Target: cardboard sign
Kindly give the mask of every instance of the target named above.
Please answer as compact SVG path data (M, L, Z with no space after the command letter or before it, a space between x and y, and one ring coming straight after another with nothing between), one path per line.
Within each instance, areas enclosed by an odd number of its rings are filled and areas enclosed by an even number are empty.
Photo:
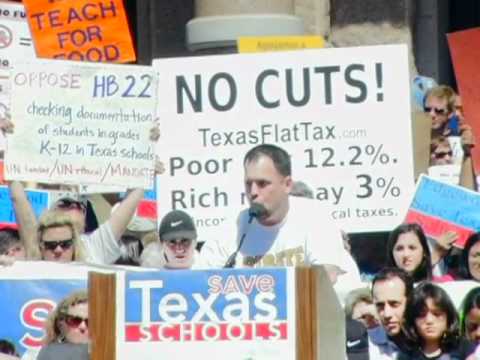
M262 52L275 51L298 50L307 49L322 48L326 45L324 39L320 36L266 36L262 37L240 37L237 41L238 53L247 53Z
M294 272L294 269L269 269L217 271L169 271L145 273L117 273L117 360L132 359L152 360L158 358L157 348L162 347L162 357L180 359L205 358L212 354L227 354L230 360L257 359L296 359Z
M480 28L471 29L452 33L447 35L448 42L458 88L462 99L464 113L466 122L471 126L474 134L480 134L480 90L477 85L480 81L480 75L478 71L478 59L480 56L480 47L474 45L480 44ZM476 173L480 171L480 146L475 146L472 150L472 155L474 160Z
M277 144L291 154L294 180L304 181L313 189L314 197L328 209L332 219L347 232L357 232L390 230L402 220L414 188L408 66L406 46L397 45L386 46L311 50L254 54L243 54L154 60L153 64L159 75L159 117L162 121L162 138L157 147L157 152L166 163L167 171L161 177L159 192L159 214L174 209L185 209L197 222L198 231L207 239L218 235L225 218L234 219L247 202L243 192L243 158L248 150L263 143Z
M12 201L10 194L10 190L5 186L0 186L0 224L7 225L5 224L11 225L16 224L16 219ZM41 215L41 213L49 207L50 201L49 191L33 190L26 190L26 194L33 209L37 218Z
M132 62L136 60L135 54L124 7L122 0L102 0L98 1L86 0L24 0L38 56L42 58L52 58L70 60L78 60L96 62Z
M476 192L457 186L444 183L426 176L421 176L418 181L414 197L407 214L405 222L412 223L419 223L427 236L435 238L449 231L455 231L458 235L456 246L463 247L467 239L472 233L480 231L480 214L478 211L480 204L480 194Z
M5 175L7 179L53 183L117 185L129 188L139 187L152 188L155 156L150 134L155 114L157 81L156 73L149 67L44 60L32 63L17 64L12 67L12 117L15 123L14 133L8 137L8 149L5 160Z
M0 69L3 68L8 69L11 64L18 60L32 59L36 57L26 16L24 6L19 3L15 3L7 1L0 1Z

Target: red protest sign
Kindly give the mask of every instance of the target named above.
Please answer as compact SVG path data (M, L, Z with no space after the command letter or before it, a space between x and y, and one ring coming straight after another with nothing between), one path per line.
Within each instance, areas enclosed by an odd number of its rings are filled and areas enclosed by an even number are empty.
M122 0L23 0L38 57L45 58L53 58L69 60L79 60L97 62L114 62L118 63L135 61L136 59L125 11Z
M467 123L471 126L474 133L478 137L480 134L480 89L478 85L480 82L480 74L478 71L478 60L480 57L480 41L480 27L468 30L456 32L447 35L452 60L454 67L457 83L462 100L463 105L463 109ZM472 153L477 173L480 169L480 145L478 144L473 149Z

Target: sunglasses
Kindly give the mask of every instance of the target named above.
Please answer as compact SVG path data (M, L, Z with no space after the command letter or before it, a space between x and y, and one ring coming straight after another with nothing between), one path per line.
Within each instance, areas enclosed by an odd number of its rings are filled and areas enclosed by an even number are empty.
M77 316L66 314L65 315L64 320L67 325L72 328L77 328L82 324L80 323L85 322L85 324L88 328L88 318L84 318Z
M191 239L185 238L181 238L183 239L171 239L166 241L166 245L172 248L178 245L182 247L188 247L191 245L193 240Z
M444 115L448 112L447 111L446 109L442 109L434 107L424 107L424 112L429 113L433 110L436 115Z
M56 208L66 210L79 210L85 212L86 210L86 205L81 202L73 200L67 199L60 199L56 204Z
M453 156L453 152L452 151L448 151L446 152L434 152L433 154L436 159L441 159L446 157L447 156L451 157Z
M52 251L56 249L59 246L64 250L71 248L73 245L73 239L66 239L68 240L54 241L42 241L41 243L42 247L46 250Z

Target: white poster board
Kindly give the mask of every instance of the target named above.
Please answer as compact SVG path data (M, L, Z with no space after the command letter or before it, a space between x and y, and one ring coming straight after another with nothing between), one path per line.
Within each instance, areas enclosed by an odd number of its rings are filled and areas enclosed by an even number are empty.
M259 269L193 271L164 271L137 273L117 273L116 292L117 305L116 312L116 360L157 360L160 352L163 359L189 360L194 359L216 358L221 354L231 360L259 359L266 360L296 360L295 275L294 268L265 268Z
M5 177L9 179L55 183L116 185L130 188L135 187L151 188L153 184L154 161L155 156L152 142L149 138L155 114L157 79L150 67L85 63L49 60L13 65L11 74L12 94L11 112L16 131L9 137L5 163Z
M243 157L248 150L262 142L275 144L287 150L292 155L293 179L303 181L313 188L315 198L323 204L340 227L349 232L378 231L389 230L402 221L414 186L407 47L400 45L312 50L297 52L227 55L153 60L153 65L159 75L159 116L162 122L162 139L156 151L168 167L159 184L159 216L174 208L187 210L196 220L201 236L207 238L214 236L225 219L235 219L240 209L247 205L243 192Z

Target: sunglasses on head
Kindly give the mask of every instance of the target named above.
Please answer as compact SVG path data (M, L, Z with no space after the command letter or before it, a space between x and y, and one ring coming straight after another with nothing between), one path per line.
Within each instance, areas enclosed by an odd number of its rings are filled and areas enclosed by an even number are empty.
M73 239L66 239L68 240L54 241L42 241L42 245L45 250L49 250L52 251L56 249L59 246L64 250L68 249L73 246Z
M64 320L67 325L68 326L72 328L77 328L82 324L80 323L85 322L85 324L88 328L88 318L83 318L83 317L66 314L65 315Z
M436 159L446 158L444 157L448 156L451 157L453 156L453 152L451 151L446 151L444 152L434 152L433 154Z
M189 247L192 243L193 239L183 238L181 239L171 239L166 241L166 245L170 247L174 247L174 246L178 245L182 247Z
M75 200L67 199L60 199L56 204L56 208L66 210L71 210L73 209L82 211L86 211L86 205L81 202Z
M444 115L448 112L447 111L446 109L442 109L434 107L424 107L424 112L429 113L433 110L434 111L436 115Z

